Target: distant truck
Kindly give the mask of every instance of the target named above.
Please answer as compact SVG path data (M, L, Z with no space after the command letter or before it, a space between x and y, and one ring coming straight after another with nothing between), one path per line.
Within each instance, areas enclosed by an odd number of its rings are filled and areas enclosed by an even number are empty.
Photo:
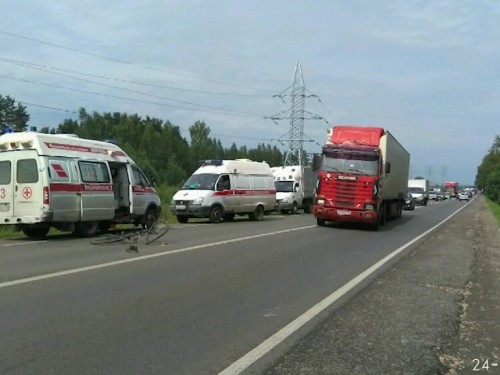
M305 213L310 213L312 209L316 179L316 174L310 167L304 166L282 166L272 168L276 193L276 209L284 213L288 213L297 214L299 209L303 209Z
M412 196L416 199L417 205L421 205L426 206L428 202L429 198L429 180L425 179L409 179L408 182L408 188Z
M315 159L314 163L318 173L315 200L313 207L313 213L319 226L324 226L327 221L366 223L377 229L388 220L401 217L405 203L408 181L410 156L408 152L393 136L388 130L379 127L335 126L329 133L328 141L323 147L321 157Z
M444 191L450 194L452 198L457 198L458 196L458 183L453 181L449 181L444 183Z

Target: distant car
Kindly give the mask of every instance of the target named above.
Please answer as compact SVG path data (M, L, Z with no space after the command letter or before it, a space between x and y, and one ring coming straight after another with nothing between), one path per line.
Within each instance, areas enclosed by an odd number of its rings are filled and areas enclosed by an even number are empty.
M406 197L405 205L404 206L404 210L414 210L417 204L417 199L414 197L410 191L408 191Z
M428 198L430 200L437 200L438 198L438 192L431 190L433 191L429 191Z
M409 187L408 189L410 193L416 200L417 205L427 205L428 198L426 193L424 189L420 187Z
M458 196L458 200L460 201L464 200L465 201L469 201L470 197L469 198L469 194L468 192L462 191L463 192L459 192Z

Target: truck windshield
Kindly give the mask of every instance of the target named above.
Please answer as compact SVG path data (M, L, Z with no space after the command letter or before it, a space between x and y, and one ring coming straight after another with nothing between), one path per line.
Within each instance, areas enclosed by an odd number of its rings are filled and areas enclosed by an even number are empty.
M378 155L371 155L355 153L339 153L335 152L333 153L324 153L320 169L323 171L331 171L343 173L370 175L377 175L378 167Z
M186 181L182 187L182 189L195 190L214 190L215 183L219 175L217 174L194 174Z
M275 187L277 192L293 192L294 181L275 181Z
M424 193L424 189L423 188L415 187L410 187L409 190L411 193L419 193L423 194Z

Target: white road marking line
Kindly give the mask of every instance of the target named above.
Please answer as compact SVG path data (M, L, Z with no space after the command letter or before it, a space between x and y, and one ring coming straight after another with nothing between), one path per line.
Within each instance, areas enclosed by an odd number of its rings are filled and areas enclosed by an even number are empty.
M33 244L37 244L43 242L47 242L47 240L40 240L38 241L32 241L20 242L8 244L2 244L2 247L8 247L24 245Z
M343 296L380 268L386 263L413 244L418 241L450 219L458 213L468 205L468 203L434 226L388 255L348 282L284 327L264 341L242 357L220 372L219 375L228 375L239 374L247 369L253 364L280 344L286 339Z
M73 274L110 267L123 264L135 262L158 257L191 251L203 248L212 247L259 238L280 234L318 227L314 225L307 226L283 230L273 232L265 233L238 238L199 245L168 251L115 261L89 266L46 274L27 278L8 281L0 283L0 288L4 288L27 283Z

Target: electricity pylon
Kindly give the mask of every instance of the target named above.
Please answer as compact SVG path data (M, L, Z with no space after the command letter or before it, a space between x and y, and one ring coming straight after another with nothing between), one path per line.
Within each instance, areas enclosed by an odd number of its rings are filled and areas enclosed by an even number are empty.
M289 108L275 115L266 118L274 121L287 119L291 121L288 134L288 148L285 155L284 166L297 165L301 166L305 164L303 159L304 155L303 145L304 141L309 142L313 140L304 140L304 120L309 119L317 119L326 120L322 117L305 111L305 97L315 97L320 101L319 97L314 94L306 94L300 59L297 63L291 85L279 94L273 96L279 98L286 104L285 98L289 98ZM310 117L306 118L304 114L308 114ZM283 140L278 139L279 143Z

